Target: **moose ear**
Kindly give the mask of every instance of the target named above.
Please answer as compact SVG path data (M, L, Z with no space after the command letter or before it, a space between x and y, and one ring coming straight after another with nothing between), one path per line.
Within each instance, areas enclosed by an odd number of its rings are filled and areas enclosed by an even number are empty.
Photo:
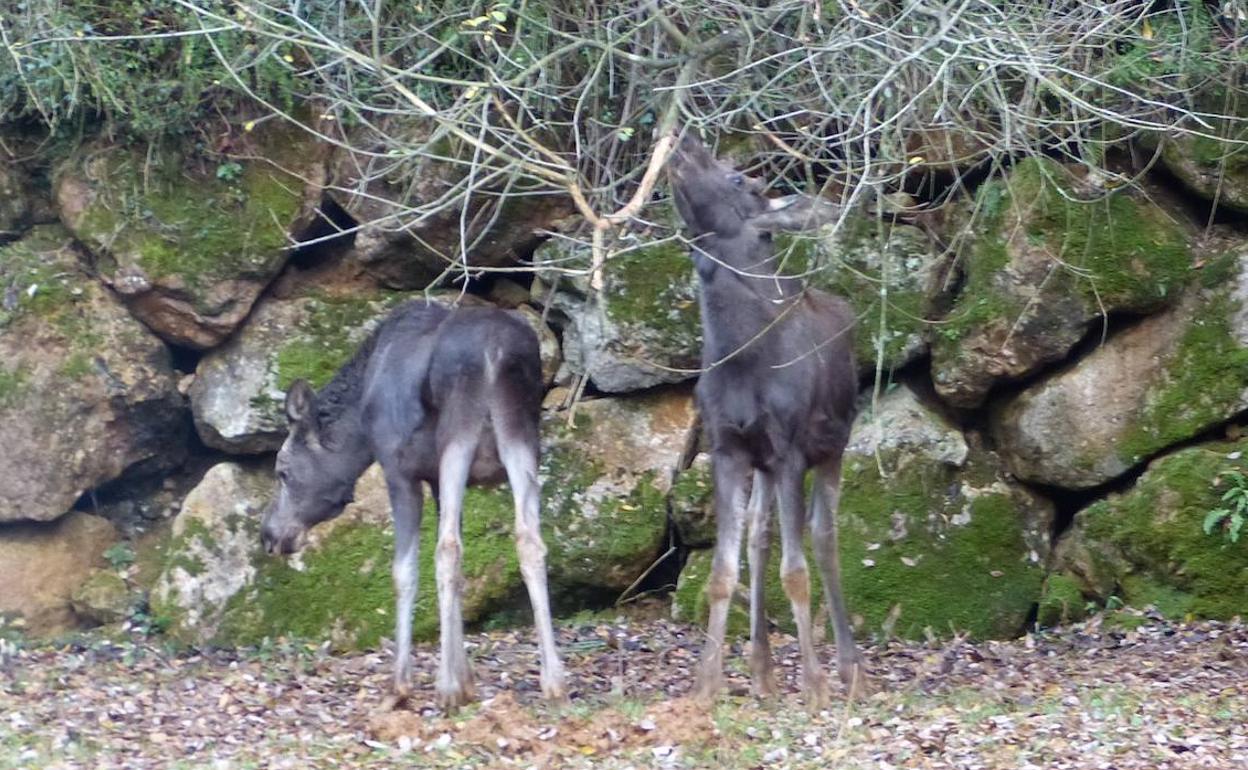
M315 421L315 394L307 381L300 379L292 383L286 395L285 402L285 409L288 420L293 425L300 424L312 427Z
M768 232L813 230L836 219L842 211L841 207L821 197L797 194L771 199L768 210L751 218L750 223L760 230Z

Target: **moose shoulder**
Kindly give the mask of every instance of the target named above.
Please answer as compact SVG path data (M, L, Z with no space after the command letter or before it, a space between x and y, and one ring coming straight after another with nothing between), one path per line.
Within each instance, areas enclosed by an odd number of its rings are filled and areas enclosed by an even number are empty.
M309 527L339 515L350 499L356 480L374 460L384 471L395 527L396 649L395 702L407 698L411 681L411 614L416 594L423 482L430 484L438 506L438 540L435 554L441 643L436 688L440 705L451 709L473 698L472 678L464 649L459 590L463 583L460 523L465 486L509 481L516 504L516 539L522 573L534 611L541 656L541 687L547 698L564 697L562 666L556 650L546 583L545 550L539 531L540 489L538 479L540 401L542 396L538 339L530 327L511 312L490 308L449 308L433 302L415 301L396 307L351 359L318 394L302 380L292 385L285 399L290 432L276 459L277 483L274 497L262 520L262 543L270 554L296 551Z

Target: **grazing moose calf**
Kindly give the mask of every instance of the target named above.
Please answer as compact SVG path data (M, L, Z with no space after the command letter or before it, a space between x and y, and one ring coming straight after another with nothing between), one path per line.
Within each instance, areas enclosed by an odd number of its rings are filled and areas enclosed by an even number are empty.
M836 516L842 457L854 415L856 386L851 337L854 315L845 300L803 287L799 279L779 275L771 237L773 230L815 227L836 213L835 207L820 199L798 196L770 200L763 195L763 185L719 161L697 140L686 134L669 161L668 172L675 203L691 237L692 258L700 281L700 306L704 340L701 375L695 392L711 446L717 540L709 584L710 620L698 683L699 694L712 699L722 685L722 652L729 601L738 579L742 527L748 509L753 689L762 696L774 692L764 600L763 572L769 553L769 528L773 498L778 502L782 551L781 579L793 610L801 647L804 692L814 707L826 702L826 684L813 643L809 576L801 540L810 521L814 551L834 623L840 677L849 685L860 675L862 662L853 640L840 585ZM803 502L803 479L812 467L815 475L809 513Z
M539 422L542 393L538 341L534 332L521 320L500 309L450 308L415 300L396 308L318 396L303 380L292 384L285 401L290 433L277 456L277 491L262 520L262 543L269 553L293 553L310 527L337 516L351 499L357 479L375 459L384 471L396 533L393 575L396 591L396 665L393 690L396 703L406 699L411 687L411 615L416 594L423 493L421 481L431 484L439 516L436 567L441 645L436 687L439 705L450 710L473 698L471 674L463 643L461 509L466 485L509 481L515 501L517 546L522 575L528 589L540 645L542 692L550 699L564 698L563 670L556 649L549 606L544 546L539 529Z

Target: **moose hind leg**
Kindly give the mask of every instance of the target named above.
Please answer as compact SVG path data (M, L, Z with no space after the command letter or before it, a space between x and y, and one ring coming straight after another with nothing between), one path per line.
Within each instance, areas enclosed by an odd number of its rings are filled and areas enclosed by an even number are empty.
M777 693L772 664L765 596L765 574L770 552L770 530L773 496L772 477L761 471L756 471L748 508L749 525L748 544L748 555L750 575L751 681L755 695L765 697L773 696Z
M440 625L440 656L435 688L439 707L449 712L471 701L474 696L471 673L465 652L461 601L463 588L461 526L462 504L476 442L461 439L450 443L442 452L439 469L439 525L435 559Z
M812 535L814 554L820 570L825 596L833 622L837 651L838 673L843 683L852 690L864 685L865 667L863 659L855 644L840 580L839 546L837 510L839 504L840 458L817 467L815 477L812 523Z
M394 678L393 705L399 705L409 697L412 679L411 642L412 628L412 611L418 588L420 532L423 501L419 483L387 472L387 483L395 529L395 551L392 572L396 595L396 615L395 630L396 656Z
M541 665L541 686L544 697L555 702L566 699L564 669L558 654L550 608L545 557L546 549L540 530L540 487L537 476L539 438L536 431L509 430L507 424L495 419L500 428L498 441L501 459L507 472L515 503L515 537L521 572L530 598L538 640Z
M802 542L806 519L802 488L804 470L801 464L791 460L777 474L777 493L779 505L782 551L781 577L785 592L789 598L798 634L802 665L802 685L811 709L821 708L827 702L827 685L814 644L810 604L810 578Z
M740 550L745 508L744 492L750 465L745 455L738 451L718 451L712 458L715 513L717 518L717 539L714 551L711 576L707 588L710 610L706 643L702 654L697 685L698 698L712 700L723 686L723 649L729 606L738 581L740 566Z

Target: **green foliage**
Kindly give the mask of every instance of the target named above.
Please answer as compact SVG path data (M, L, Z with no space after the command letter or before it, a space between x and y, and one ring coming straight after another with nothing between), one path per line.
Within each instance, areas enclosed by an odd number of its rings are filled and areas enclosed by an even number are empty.
M103 556L114 569L121 569L129 566L135 562L135 552L129 542L121 541L111 546L103 552Z
M0 112L8 119L32 117L68 132L73 130L75 119L102 116L113 128L135 138L150 139L166 134L187 135L195 133L204 122L237 112L252 100L248 92L288 109L295 101L295 65L285 57L288 47L238 29L219 30L209 38L192 32L201 29L200 16L170 0L108 2L104 0L21 0L0 14L10 40L26 41L32 44L11 47L0 61Z
M1215 528L1224 531L1231 542L1238 542L1243 527L1248 516L1248 478L1240 470L1232 470L1220 477L1229 480L1230 486L1221 496L1222 507L1211 510L1205 517L1201 527L1206 535L1212 534Z

